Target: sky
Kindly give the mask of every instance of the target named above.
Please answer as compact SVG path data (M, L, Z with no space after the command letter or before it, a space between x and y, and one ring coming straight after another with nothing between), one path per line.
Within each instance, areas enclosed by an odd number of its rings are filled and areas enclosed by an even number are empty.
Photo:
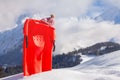
M110 22L106 21L98 22L90 18L93 18L97 16L98 16L111 6L113 6L119 8L120 8L120 0L56 0L58 1L54 0L0 0L0 11L1 9L0 16L0 31L3 31L11 29L16 27L16 23L19 17L20 16L24 14L28 14L32 16L32 18L36 18L40 19L40 18L49 16L51 13L55 14L56 18L55 19L55 25L57 37L56 44L57 45L56 48L58 49L55 51L59 53L71 51L75 48L78 49L76 48L86 47L94 44L98 42L102 42L109 41L112 37L112 39L115 38L115 42L116 41L120 43L119 32L120 31L119 24L114 24L114 22Z
M76 0L77 2L77 4L74 0L68 1L70 0L58 0L60 1L52 0L53 1L47 0L33 0L35 1L31 0L0 0L0 11L1 9L0 18L0 28L2 27L6 27L10 26L10 27L14 26L18 17L22 14L27 14L25 13L33 14L40 13L40 15L51 15L49 14L53 13L57 16L55 17L66 16L78 16L86 12L88 8L89 5L91 5L92 0L83 0L85 1L81 0ZM79 7L79 5L81 6L83 7ZM72 6L73 4L74 6L74 7ZM7 25L6 23L7 20Z
M108 5L112 5L117 7L120 8L120 0L75 0L77 1L71 0L58 0L60 1L52 0L53 1L47 0L33 0L35 1L31 0L0 0L0 11L1 9L0 18L0 29L8 27L8 26L11 27L15 26L17 18L21 15L24 14L28 13L30 14L34 14L39 13L41 15L47 16L52 13L54 13L56 16L56 18L62 17L75 16L79 17L85 15L86 13L90 14L89 11L92 11L94 15L99 14L99 11L100 13L102 9L103 11L103 7L107 5L108 7ZM7 21L7 25L6 23Z

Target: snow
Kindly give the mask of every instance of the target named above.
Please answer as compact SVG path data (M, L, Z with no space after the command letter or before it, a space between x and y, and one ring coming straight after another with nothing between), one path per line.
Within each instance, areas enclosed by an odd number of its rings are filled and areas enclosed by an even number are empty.
M120 61L119 63L120 59L120 51L115 51L117 52L111 52L113 53L103 55L98 57L96 57L80 65L78 65L75 67L73 68L76 69L84 69L82 68L86 69L90 69L93 68L91 69L96 68L114 68L118 67L116 68L120 67Z
M95 0L89 0L91 1L85 0L79 0L79 3L77 3L73 0L71 1L59 1L51 2L43 0L41 4L42 5L40 5L38 0L36 1L29 1L29 3L33 5L25 5L28 4L28 1L21 0L17 1L12 0L14 1L11 2L7 1L2 1L0 2L1 6L0 9L2 10L0 16L1 20L0 21L1 22L0 27L0 55L6 53L13 50L23 43L22 42L23 37L22 32L23 24L25 19L20 19L21 22L22 20L22 23L17 23L17 19L19 20L19 15L20 17L23 13L25 15L24 10L34 17L31 18L39 18L43 17L42 14L47 15L52 12L55 12L56 16L56 24L55 24L57 35L57 41L56 39L57 46L56 53L60 53L67 52L74 50L74 48L77 49L90 46L96 43L101 42L108 41L112 39L113 37L115 42L120 43L119 30L120 32L120 24L114 24L115 18L115 17L119 15L119 10L117 9L110 8L104 12L104 13L97 17L98 21L102 21L101 22L97 22L97 21L90 18L81 18L82 15L85 15L85 12L91 10L91 7L87 7ZM72 68L58 69L54 69L51 71L33 75L29 77L24 77L23 79L23 75L22 73L7 77L1 79L6 80L18 80L16 79L23 80L120 80L120 51L118 51L113 53L104 55L99 57L95 57L95 58L89 56L89 58L86 56L82 55L83 59L83 63ZM92 12L95 13L94 9L98 9L95 5L92 9ZM9 7L5 9L4 10L5 6L4 3L6 3ZM70 6L65 8L65 7L68 2L69 2ZM45 9L40 10L37 6L44 8ZM102 46L100 50L104 50L106 48ZM110 1L115 1L114 6L118 0L112 0ZM43 5L48 4L47 8ZM102 6L106 9L108 6ZM18 6L14 7L16 4L21 6ZM107 0L108 4L110 2ZM39 13L41 14L35 14L37 13L35 12ZM75 5L76 6L71 6L71 5ZM104 21L104 20L108 20L109 21ZM20 5L23 4L23 6ZM27 17L29 17L28 14ZM118 5L119 1L117 4ZM73 8L75 9L70 9ZM13 10L12 12L10 11ZM6 23L7 20L7 25Z
M0 32L0 41L1 39L0 44L0 55L4 54L15 49L16 48L20 45L21 45L21 40L23 39L22 32L22 28L20 25L19 27L17 26L16 28L4 31L5 32Z
M117 52L113 52L109 54L107 54L100 56L96 57L76 66L71 68L55 69L54 69L51 71L40 73L33 75L32 75L28 77L23 77L23 74L22 73L8 77L4 78L1 79L6 80L120 80L120 61L119 63L120 59L120 51L115 51Z
M14 75L3 78L0 78L0 80L17 80L21 78L23 78L23 73L19 73L19 74Z
M106 49L106 46L104 46L100 48L101 51Z
M80 59L81 58L82 58L82 62L80 63L83 63L92 59L97 56L84 55L81 55Z

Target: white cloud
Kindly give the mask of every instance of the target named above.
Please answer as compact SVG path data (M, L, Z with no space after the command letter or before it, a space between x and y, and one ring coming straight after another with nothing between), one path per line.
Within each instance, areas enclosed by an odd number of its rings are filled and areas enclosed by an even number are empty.
M54 14L58 17L63 16L78 16L85 13L89 7L87 6L90 6L93 0L75 0L77 1L73 0L58 0L60 1L56 0L0 0L0 11L1 9L0 14L0 29L3 29L4 30L9 27L13 27L15 24L18 17L22 14L29 12L29 14L38 13L46 15L48 15L52 13L56 13Z
M86 12L90 7L93 1L94 0L88 0L90 1L86 0L74 0L76 1L72 0L61 0L56 2L55 10L56 14L64 16L80 16L82 14L86 13Z
M112 38L114 37L115 38L119 41L117 42L120 43L119 33L120 29L120 25L115 25L114 23L110 22L104 22L106 21L101 22L97 22L93 20L88 18L86 19L81 19L79 20L78 18L74 17L70 18L63 18L57 19L56 30L57 34L57 38L58 52L63 51L61 52L66 52L74 50L74 48L81 47L87 47L99 42L103 42L108 41Z

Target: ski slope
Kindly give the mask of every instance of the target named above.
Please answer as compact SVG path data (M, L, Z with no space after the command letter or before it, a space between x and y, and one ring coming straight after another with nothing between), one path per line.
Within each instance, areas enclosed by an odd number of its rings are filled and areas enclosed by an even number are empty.
M54 69L51 71L41 73L37 74L27 77L23 77L23 74L22 73L8 77L4 78L1 79L6 80L120 80L120 51L117 51L109 54L107 54L100 56L94 58L81 64L71 68L58 69Z

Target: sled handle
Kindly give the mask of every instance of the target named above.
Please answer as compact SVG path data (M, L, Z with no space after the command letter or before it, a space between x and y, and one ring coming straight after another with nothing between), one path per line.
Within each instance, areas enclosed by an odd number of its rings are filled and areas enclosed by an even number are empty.
M26 36L26 48L28 48L28 36Z
M54 52L56 48L55 41L54 39L53 44L53 52Z

